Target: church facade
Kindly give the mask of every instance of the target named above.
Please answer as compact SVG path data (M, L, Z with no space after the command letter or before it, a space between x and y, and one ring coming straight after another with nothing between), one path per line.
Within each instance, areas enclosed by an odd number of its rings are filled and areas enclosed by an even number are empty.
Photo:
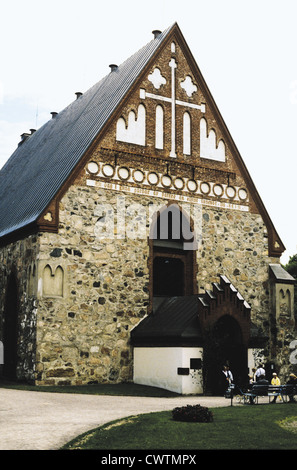
M39 129L23 135L19 146L0 172L0 338L4 351L3 376L45 385L57 385L124 382L129 381L166 388L181 393L216 393L217 374L225 361L229 364L237 382L244 382L249 371L261 361L270 370L275 367L284 376L294 367L290 361L291 347L295 332L293 297L294 280L280 266L280 257L285 249L178 25L174 25L163 32L155 31L150 42L119 66L111 65L110 73L85 93L77 93L76 99L60 113L52 113L52 119Z

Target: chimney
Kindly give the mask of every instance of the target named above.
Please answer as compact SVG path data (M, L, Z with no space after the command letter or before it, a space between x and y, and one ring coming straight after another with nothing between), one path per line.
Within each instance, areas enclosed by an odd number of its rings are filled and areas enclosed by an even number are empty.
M109 66L111 70L111 72L116 71L118 68L119 67L115 64L110 64Z
M160 36L161 32L160 30L153 30L152 32L154 36L154 39L158 38Z
M52 115L52 119L54 119L57 115L59 113L55 112L51 112L50 114Z
M77 98L75 99L77 99L83 95L83 93L81 92L76 92L75 94Z
M21 133L21 140L18 145L18 147L24 143L28 138L31 134L27 133L23 133L22 135Z

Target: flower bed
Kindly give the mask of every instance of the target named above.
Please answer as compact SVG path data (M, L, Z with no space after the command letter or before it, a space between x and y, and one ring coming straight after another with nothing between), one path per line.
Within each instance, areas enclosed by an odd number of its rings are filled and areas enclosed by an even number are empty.
M213 421L213 413L209 409L198 404L199 405L189 405L182 407L178 407L172 410L172 415L174 420L178 421L195 422L202 422L204 423Z

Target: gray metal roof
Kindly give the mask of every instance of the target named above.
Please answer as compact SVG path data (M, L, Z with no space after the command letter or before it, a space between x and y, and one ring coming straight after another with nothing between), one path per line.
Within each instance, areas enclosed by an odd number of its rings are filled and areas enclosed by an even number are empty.
M35 222L42 213L72 172L93 141L129 90L145 66L167 36L174 25L168 28L128 59L115 70L110 73L29 137L17 148L0 172L0 238L16 230Z
M270 267L270 271L275 281L283 283L294 283L296 282L295 278L288 273L280 264L270 264L269 267Z
M185 296L167 298L159 307L156 311L143 319L131 332L131 341L134 346L139 345L154 345L165 346L189 345L193 344L198 345L202 340L202 335L198 315L198 307L199 295Z

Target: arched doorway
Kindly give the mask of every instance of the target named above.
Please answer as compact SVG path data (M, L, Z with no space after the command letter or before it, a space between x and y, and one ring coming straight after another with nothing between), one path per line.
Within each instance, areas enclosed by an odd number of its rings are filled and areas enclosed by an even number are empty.
M177 204L171 204L164 207L160 212L156 213L150 234L150 248L151 252L150 261L150 286L151 296L155 308L166 297L191 295L196 293L196 251L195 238L190 220Z
M14 274L11 274L8 280L5 302L4 319L4 334L3 338L4 348L4 359L3 374L5 378L14 380L16 377L17 355L18 324L18 291L16 279Z
M243 388L247 383L248 374L247 361L247 349L243 342L241 329L239 324L231 315L224 315L218 319L211 329L206 332L204 350L204 373L205 389L206 393L214 395L224 395L224 384L222 380L222 370L224 365L228 365L233 375L235 384Z

